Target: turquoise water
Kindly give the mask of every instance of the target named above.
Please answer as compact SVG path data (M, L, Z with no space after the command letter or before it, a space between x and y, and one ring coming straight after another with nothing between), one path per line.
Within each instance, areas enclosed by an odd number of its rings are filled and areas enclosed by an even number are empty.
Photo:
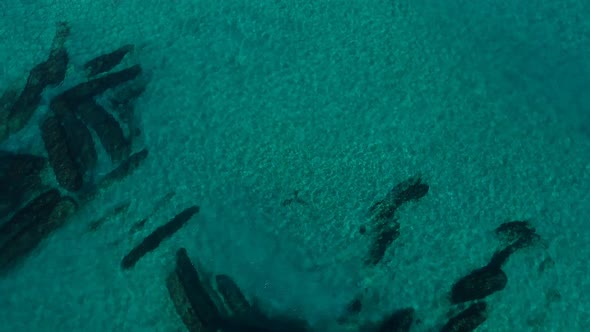
M256 298L265 311L301 316L319 331L358 331L363 322L374 321L398 308L413 307L419 320L411 331L437 331L448 319L448 294L455 280L485 264L499 243L492 232L502 221L529 219L546 244L517 252L503 268L509 280L505 289L488 297L489 315L478 331L590 331L590 267L590 203L590 2L568 0L500 1L426 0L308 1L112 0L88 1L44 0L4 0L0 5L0 91L23 86L29 70L47 57L57 21L67 21L72 29L66 46L71 58L63 88L82 81L82 64L91 58L131 42L137 48L124 64L141 63L151 82L136 104L142 132L142 143L151 153L143 166L84 204L65 226L51 234L18 268L0 278L0 331L184 331L164 282L174 265L174 252L182 246L207 274L225 273L233 277L249 299ZM369 221L368 209L396 184L418 173L431 188L426 196L399 209L400 235L381 263L373 267L362 265L369 241L357 231ZM130 270L121 271L120 260L138 242L185 207L195 204L202 208L198 216ZM47 100L58 92L48 91L30 124L1 144L1 149L45 153L37 131L39 119L48 112ZM359 316L345 326L336 323L349 301L363 292L363 308ZM112 214L97 231L87 232L93 220ZM144 229L129 232L135 222L150 215ZM295 193L305 203L281 204ZM129 202L129 209L113 215L114 207ZM176 194L159 209L158 202L170 192Z

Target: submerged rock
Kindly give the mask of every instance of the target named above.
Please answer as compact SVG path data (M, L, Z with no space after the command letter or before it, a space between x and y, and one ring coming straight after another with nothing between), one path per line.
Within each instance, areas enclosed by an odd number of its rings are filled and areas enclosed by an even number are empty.
M191 206L178 214L171 220L165 224L157 228L150 234L138 245L131 250L123 259L120 266L124 269L128 269L132 267L144 256L158 247L162 241L170 237L185 225L195 214L199 212L199 206Z
M175 271L178 276L179 281L195 314L202 325L207 331L216 331L221 325L222 320L220 312L213 300L206 290L206 287L202 284L201 277L188 256L186 249L182 248L177 251L176 258L176 267Z
M90 60L84 64L84 68L90 78L91 77L109 71L119 64L120 64L124 57L135 48L133 44L127 44L113 51L106 54L101 55L95 58Z
M531 225L529 221L512 221L503 223L495 229L495 233L505 245L510 245L518 243L519 248L523 248L540 242L541 240L540 236L536 233L536 229Z
M485 302L478 302L471 305L466 309L451 319L442 327L441 332L468 332L473 331L487 319L487 306Z
M199 332L206 331L204 326L200 321L190 302L182 284L176 271L174 269L168 276L166 280L166 285L171 299L174 305L176 311L189 332Z
M78 105L74 110L75 114L80 117L85 124L94 130L110 158L114 162L118 162L123 160L129 156L131 149L130 143L123 133L123 130L115 118L100 105L93 100L89 100Z
M421 178L417 177L412 177L398 184L388 193L384 199L375 203L369 210L373 218L374 226L375 230L368 257L364 260L367 265L373 266L381 262L387 250L391 245L400 235L400 225L395 214L396 210L407 202L418 200L425 196L429 190L429 186L422 182ZM366 231L365 227L362 232Z
M82 174L69 149L67 141L67 135L64 128L56 117L52 116L45 119L41 126L41 132L43 141L49 157L49 162L53 170L59 184L66 189L73 192L80 190L82 186L83 182Z
M35 66L29 73L26 84L20 95L10 109L7 116L8 126L8 133L14 133L21 129L26 125L41 102L41 95L44 89L50 85L57 85L64 81L68 63L68 55L65 46L65 42L71 30L66 22L59 22L56 27L56 33L51 48L50 54L47 60Z
M378 220L387 220L393 218L396 210L404 204L411 201L418 200L425 196L429 192L429 187L427 184L423 183L421 177L412 177L398 184L388 193L384 199L377 202L370 208L370 213Z
M148 154L148 149L143 149L131 155L116 168L103 177L100 183L101 186L106 186L115 181L120 180L130 174L140 166L143 161L147 158Z
M51 189L36 197L19 210L15 214L10 220L0 226L0 246L11 239L17 234L23 230L29 228L42 222L49 216L54 207L59 201L61 199L61 195L57 189Z
M51 102L51 108L55 110L68 110L80 103L86 102L110 89L112 89L122 84L130 81L138 77L142 72L141 65L134 65L134 66L96 78L80 84L69 89L54 98Z
M41 196L52 196L48 201L46 197L40 200L45 200L44 204L38 206L34 209L28 206L26 211L23 211L26 221L21 220L19 230L3 244L0 250L0 270L6 271L28 255L49 235L64 224L67 220L77 209L77 205L74 200L68 197L60 197L55 201L55 192L51 191Z
M493 262L492 263L473 271L466 276L461 278L453 285L451 293L451 302L456 304L474 300L482 299L494 293L504 289L507 283L507 277L500 265Z

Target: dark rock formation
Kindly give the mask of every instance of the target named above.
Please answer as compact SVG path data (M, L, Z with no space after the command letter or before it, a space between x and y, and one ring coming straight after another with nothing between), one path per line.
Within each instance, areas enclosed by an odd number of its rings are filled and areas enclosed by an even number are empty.
M170 296L177 312L189 332L199 332L206 331L204 326L200 321L190 302L182 284L176 271L174 270L169 275L166 280L166 285Z
M134 65L134 66L96 78L80 84L69 89L54 98L51 103L51 109L64 111L62 110L74 109L76 105L81 103L86 102L108 90L135 79L141 74L142 70L140 65Z
M12 238L18 233L24 229L29 228L44 221L49 215L57 203L62 197L57 189L53 189L43 193L32 200L17 212L15 214L9 221L0 226L0 246L7 241Z
M536 233L536 229L531 225L529 221L513 221L509 222L506 222L502 224L495 229L495 233L505 245L510 245L516 243L518 243L519 248L523 248L540 242L541 240L540 236Z
M489 264L481 268L475 270L466 276L461 278L453 285L451 293L451 303L460 303L484 298L496 292L504 289L507 283L507 276L497 264Z
M379 263L383 258L387 249L400 234L400 226L395 215L396 210L404 204L408 202L418 200L426 195L429 190L429 186L423 183L420 177L413 177L398 184L388 193L384 199L375 203L369 210L375 224L372 243L368 256L364 262L368 265L373 266Z
M466 309L451 319L442 327L441 332L468 332L473 331L487 319L487 306L485 302L478 302L471 305Z
M393 218L396 210L404 204L411 201L418 200L426 195L429 190L429 185L422 183L421 177L412 177L398 184L388 193L384 199L377 202L370 208L370 213L378 220L387 220Z
M42 138L49 157L49 162L53 169L57 179L58 183L66 189L74 192L82 188L83 179L82 174L69 149L67 141L67 135L64 128L56 117L50 116L42 123L41 128Z
M56 32L50 54L47 60L35 66L30 72L25 86L15 103L10 109L7 117L8 125L8 134L13 133L23 128L30 119L41 102L41 95L43 91L47 86L60 84L64 79L68 63L68 55L65 48L65 42L70 32L69 26L64 22L57 23Z
M148 154L148 149L143 149L131 155L116 168L110 172L101 179L100 184L102 186L106 186L127 176L140 166L143 161L147 158Z
M86 125L93 129L97 135L102 145L113 162L120 162L129 156L131 148L130 144L123 132L123 130L115 118L100 105L93 100L89 100L79 104L73 111Z
M127 44L109 53L101 55L95 58L90 60L84 64L84 68L90 78L91 77L109 71L119 64L120 64L124 57L135 48L133 44Z
M150 234L138 245L129 252L123 259L120 266L124 269L128 269L132 267L144 256L158 247L162 241L170 237L187 223L195 214L199 212L199 206L192 206L182 211L171 220L165 224L157 228Z

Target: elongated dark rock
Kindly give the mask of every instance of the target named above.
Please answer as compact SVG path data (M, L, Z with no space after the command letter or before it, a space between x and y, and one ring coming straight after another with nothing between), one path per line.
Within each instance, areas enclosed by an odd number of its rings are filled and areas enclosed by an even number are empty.
M116 168L110 172L100 181L100 185L103 186L110 184L114 181L118 181L132 173L136 169L140 166L143 161L147 158L148 154L148 149L143 149L138 152L131 155Z
M421 178L417 177L412 177L398 184L388 193L384 199L377 202L370 208L370 213L378 220L387 220L393 218L396 210L404 204L410 201L417 200L425 196L429 190L429 186L422 182Z
M52 189L43 193L32 200L22 208L7 222L0 226L0 247L4 243L12 238L22 230L43 222L50 214L54 207L59 201L61 199L61 195L57 189Z
M106 91L136 78L141 74L142 70L140 65L134 65L134 66L96 78L73 87L54 98L51 103L51 109L68 109L68 107L62 107L55 104L65 103L71 106L91 99L96 96L101 94Z
M226 304L234 315L242 316L250 314L252 311L252 307L242 292L239 287L232 278L227 275L217 275L216 278L217 289L222 296Z
M414 321L415 310L412 308L405 308L396 311L383 320L378 329L378 332L409 332Z
M57 24L55 36L52 45L50 54L47 60L35 66L30 72L25 86L15 103L10 109L8 116L9 132L13 133L19 130L26 125L41 102L41 95L43 91L47 86L60 84L64 79L68 63L68 55L65 47L65 43L70 31L69 27L64 21Z
M84 123L77 118L73 113L69 112L59 117L65 132L66 133L67 145L82 174L85 174L92 170L96 167L98 158L94 142L91 133Z
M176 258L176 272L190 304L202 325L208 331L216 331L221 323L221 316L218 309L202 283L201 278L188 256L186 249L182 248L177 251Z
M175 270L168 275L166 281L166 285L171 299L175 307L176 312L180 317L189 332L201 332L206 330L200 321L195 311L191 305L184 288Z
M171 236L186 224L195 214L199 212L199 206L192 206L182 211L171 220L165 224L159 227L150 234L138 245L129 252L122 260L121 265L123 269L128 269L132 267L144 256L148 253L156 249L160 244L164 240Z
M109 71L119 64L128 53L134 49L134 45L130 44L127 44L109 53L101 55L95 58L90 60L84 64L84 68L86 71L89 77L95 76L101 73Z
M84 123L94 130L98 137L102 145L113 162L118 162L128 157L130 153L130 146L129 142L125 136L121 127L115 118L110 114L100 105L93 100L88 100L76 106L74 110L75 114L80 117Z
M396 220L392 220L394 221L379 225L377 228L375 236L372 241L368 256L365 261L366 265L373 266L379 263L383 259L388 248L390 247L394 240L398 238L400 234L400 224Z
M451 319L442 327L441 332L468 332L473 331L487 319L487 304L484 302L478 302L471 305L466 309Z
M39 212L43 215L35 218L40 222L34 223L30 223L27 227L22 229L7 242L3 244L0 250L0 270L5 271L12 267L18 262L26 257L30 253L49 235L64 224L72 213L73 214L77 207L76 203L70 197L62 197L51 209L48 207Z
M82 174L72 156L67 143L67 135L62 125L56 117L50 116L41 124L41 132L43 141L49 157L49 162L53 169L59 184L69 191L77 191L81 188L83 180Z

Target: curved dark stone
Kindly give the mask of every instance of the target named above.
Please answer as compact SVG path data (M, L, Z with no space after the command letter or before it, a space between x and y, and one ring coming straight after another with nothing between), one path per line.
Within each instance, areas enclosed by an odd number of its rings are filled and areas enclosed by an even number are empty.
M451 319L442 327L441 332L468 332L473 331L487 319L487 304L484 302L478 302L471 305L466 309Z
M509 245L517 243L519 248L523 248L539 242L541 237L536 233L536 229L531 225L529 221L512 221L503 223L495 229L495 233L500 239L504 243Z
M404 308L396 311L386 318L380 325L377 331L380 332L409 332L414 321L415 311L413 308Z
M239 287L231 277L222 274L215 277L218 291L222 296L226 304L234 315L243 316L251 314L252 308L250 304L242 292Z
M90 60L84 64L84 68L90 78L91 77L109 71L119 64L120 64L124 57L135 48L133 44L127 44L109 53L101 55L95 58Z
M383 200L377 202L368 210L374 215L377 220L387 220L393 218L396 210L404 204L411 201L418 200L425 196L429 192L429 187L427 184L423 183L421 177L412 177L395 186L386 196Z
M157 228L150 234L138 245L131 250L123 259L120 266L124 269L128 269L132 267L144 256L158 247L162 241L168 238L184 226L195 214L199 212L199 206L191 206L178 214L171 220L165 224Z
M43 141L49 157L49 162L53 169L57 179L58 183L66 189L74 192L79 190L82 186L83 179L82 174L72 156L67 143L67 135L64 128L56 117L50 116L41 124L41 132Z
M456 304L473 300L482 299L492 294L505 288L507 281L507 277L498 264L493 263L487 265L484 267L473 271L466 276L460 279L453 285L451 293L451 302Z
M102 145L113 162L118 162L128 157L131 151L130 143L124 134L123 130L115 118L100 105L93 100L89 100L79 104L73 110L78 117L88 126L94 130L98 137Z

